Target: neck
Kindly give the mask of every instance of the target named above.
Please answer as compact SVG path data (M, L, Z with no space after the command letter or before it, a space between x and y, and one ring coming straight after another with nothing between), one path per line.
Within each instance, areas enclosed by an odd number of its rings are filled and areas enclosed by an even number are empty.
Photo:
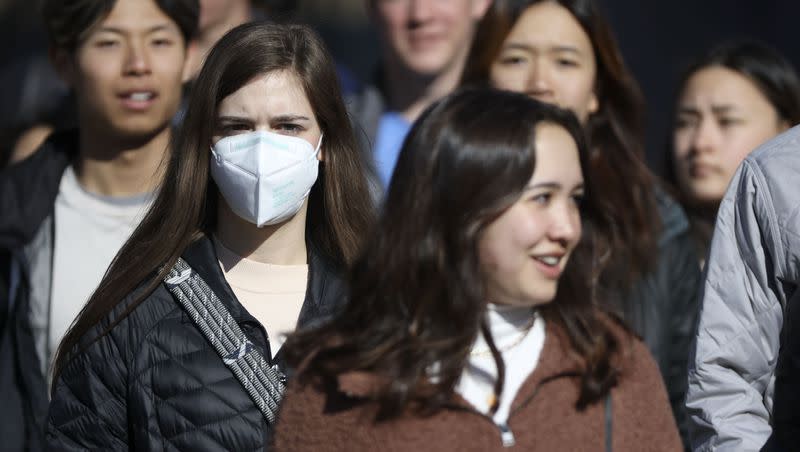
M456 63L452 64L444 71L434 75L420 74L412 71L398 62L387 61L384 67L385 87L390 110L400 112L403 117L410 122L416 120L423 111L434 102L455 90L459 84L466 57L465 53Z
M307 263L307 255L305 237L305 227L308 200L297 214L286 222L276 225L268 225L260 228L236 215L229 207L221 195L218 201L216 237L229 250L242 257L258 262L279 265L301 265Z
M244 23L249 22L253 19L251 10L248 2L233 2L229 9L227 14L224 19L218 22L210 24L201 31L195 39L199 51L198 54L204 58L207 53L222 36L233 28Z
M144 137L126 138L114 137L88 131L82 127L80 131L80 147L79 156L75 164L75 170L78 181L87 191L106 196L130 196L152 192L157 188L163 174L162 161L167 151L171 131L168 124L162 129Z

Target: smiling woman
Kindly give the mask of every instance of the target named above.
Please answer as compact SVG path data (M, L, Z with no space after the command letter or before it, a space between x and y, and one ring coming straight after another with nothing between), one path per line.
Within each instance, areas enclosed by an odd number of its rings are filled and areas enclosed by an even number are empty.
M593 230L602 220L587 173L588 153L578 121L571 113L515 93L480 88L453 94L429 107L412 128L402 150L378 226L350 274L351 302L331 322L291 335L285 346L286 359L298 368L280 412L275 445L277 451L443 451L487 451L515 445L526 451L579 450L680 450L680 442L657 367L641 342L615 319L596 307L591 288Z
M285 378L280 351L284 333L319 322L337 312L346 300L340 274L355 256L372 220L372 205L361 160L338 88L333 62L317 35L307 27L256 23L236 27L215 45L201 70L183 122L175 132L162 186L151 210L118 255L60 347L56 363L47 438L51 449L161 449L166 442L184 450L263 450L270 437ZM100 429L85 429L85 423L104 426ZM135 68L136 53L128 59Z
M700 274L686 216L679 204L670 197L644 162L642 118L643 100L635 80L626 67L609 25L595 0L495 0L479 25L463 75L462 84L487 85L522 93L538 100L569 109L578 117L587 135L591 152L591 173L600 188L597 195L612 226L602 232L597 245L605 250L596 254L596 268L599 272L595 288L601 302L618 312L645 341L658 362L668 389L676 418L683 429L686 425L683 401L685 396L688 350L698 311L696 300Z

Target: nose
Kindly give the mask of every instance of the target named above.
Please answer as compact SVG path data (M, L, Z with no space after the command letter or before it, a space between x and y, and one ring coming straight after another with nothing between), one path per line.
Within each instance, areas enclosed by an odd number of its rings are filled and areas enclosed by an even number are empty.
M553 90L548 71L544 63L535 59L531 62L526 82L526 93L533 98L548 103L555 103L555 94Z
M563 247L568 247L576 242L580 238L581 230L580 214L577 208L570 199L553 207L550 225L548 233L550 239L560 243Z
M714 150L717 140L717 131L713 121L706 118L702 118L694 134L692 141L692 149L697 152L709 152Z
M408 7L409 8L408 15L409 21L412 26L417 26L430 20L432 14L433 2L430 0L409 0Z
M134 42L130 42L127 48L127 52L124 69L126 75L144 75L150 73L150 67L149 56L146 47L143 43Z

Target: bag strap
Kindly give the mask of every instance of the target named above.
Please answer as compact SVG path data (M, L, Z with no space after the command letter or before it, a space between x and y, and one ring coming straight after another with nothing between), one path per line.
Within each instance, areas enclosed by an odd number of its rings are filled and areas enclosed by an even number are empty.
M286 384L286 378L277 367L270 366L259 351L246 336L225 306L202 278L182 259L179 258L164 280L167 288L187 312L208 341L215 349L225 364L233 373L260 410L270 425L274 424Z

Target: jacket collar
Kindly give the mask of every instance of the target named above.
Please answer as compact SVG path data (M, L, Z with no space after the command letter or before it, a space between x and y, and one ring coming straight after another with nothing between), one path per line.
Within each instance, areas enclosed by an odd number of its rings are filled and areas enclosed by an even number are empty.
M574 354L568 348L569 341L563 328L550 322L546 323L545 342L536 368L521 386L515 399L526 397L535 392L537 387L549 381L563 377L575 377L580 375L581 369L581 364L577 357L571 358ZM339 391L350 396L367 398L373 395L381 388L391 383L390 379L363 371L353 371L339 375L337 381L337 387ZM459 394L454 392L452 402L459 407L472 409L471 405Z
M79 141L78 129L53 133L34 154L20 162L0 171L0 248L13 249L28 243L38 230L43 220L52 213L64 170L74 160L78 153Z
M298 326L308 326L332 316L346 301L345 285L337 268L313 246L308 246L309 258L309 275L306 293L298 321ZM218 262L218 258L212 242L208 236L204 235L189 245L182 255L183 259L192 267L217 295L237 322L258 322L239 302L225 279L224 274Z

